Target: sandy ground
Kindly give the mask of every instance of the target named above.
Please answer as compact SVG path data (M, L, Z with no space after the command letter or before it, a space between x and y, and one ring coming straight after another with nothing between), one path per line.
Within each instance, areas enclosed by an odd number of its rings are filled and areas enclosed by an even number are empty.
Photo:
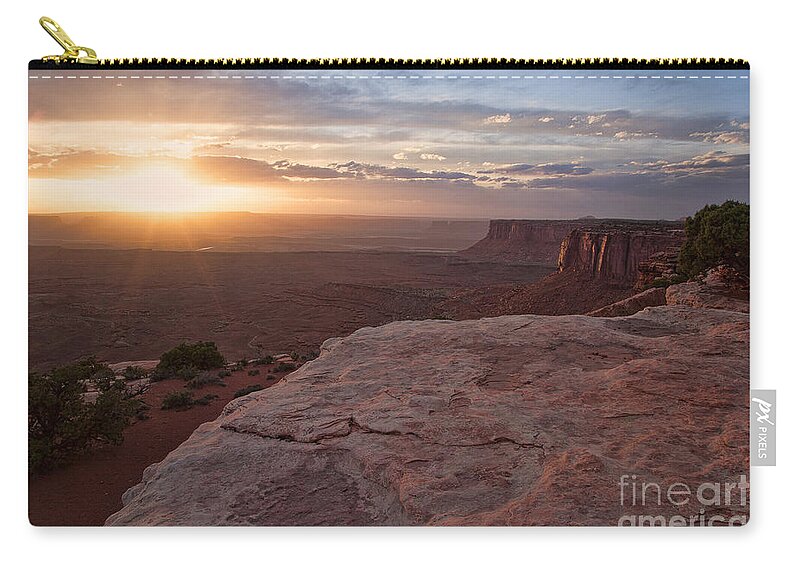
M220 397L205 406L196 406L187 410L160 410L161 402L165 394L183 389L185 382L175 379L152 384L143 398L151 408L147 413L150 417L144 420L138 420L126 429L124 442L118 446L104 446L78 458L72 463L46 474L29 479L29 521L36 526L91 526L102 525L108 516L122 507L121 496L129 488L141 480L143 470L151 464L160 461L188 437L199 424L215 419L237 390L256 383L266 387L273 385L287 373L270 372L271 366L251 366L224 379L226 386L208 386L194 391L196 397L214 393ZM261 370L258 376L249 376L246 371L254 368ZM266 374L274 374L275 380L266 380Z

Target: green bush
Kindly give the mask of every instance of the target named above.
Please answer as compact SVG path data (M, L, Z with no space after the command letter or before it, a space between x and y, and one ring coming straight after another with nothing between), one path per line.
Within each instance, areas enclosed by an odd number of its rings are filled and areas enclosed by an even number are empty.
M208 405L212 401L219 398L219 396L214 394L207 394L202 397L194 400L192 405Z
M275 367L274 372L284 372L293 371L296 369L296 365L292 363L288 362L279 362Z
M145 402L141 400L137 400L136 403L137 404L134 409L134 413L135 417L139 420L144 420L149 419L150 416L146 413L150 410L150 406L145 403Z
M127 381L131 381L145 378L147 375L147 371L143 367L137 366L128 366L123 370L122 374L123 378Z
M690 278L694 278L706 271L720 265L725 265L734 269L744 276L749 276L750 265L749 258L749 205L734 201L728 201L720 205L707 205L685 221L685 228L687 240L680 252L678 262L678 272Z
M255 385L250 385L239 390L234 393L234 398L238 398L249 394L263 389L263 386L259 384L253 384Z
M317 351L312 351L302 354L300 354L295 351L291 353L291 357L294 361L301 362L307 362L316 359L319 355Z
M673 275L675 276L657 278L650 283L649 288L666 288L672 285L684 282L688 279L687 276L681 275Z
M97 443L119 444L123 437L123 431L139 408L141 403L126 392L124 382L116 379L109 367L93 358L88 358L75 363L56 368L45 374L29 373L28 403L29 470L35 472L55 467L74 455ZM91 385L97 390L97 397L94 402L88 402L83 395Z
M197 371L202 371L221 368L225 365L225 360L214 342L198 342L193 344L183 343L163 354L153 376L154 379L162 379L179 375L187 380L196 375ZM187 377L193 370L194 372L191 377Z
M199 372L197 368L193 366L184 366L175 371L174 375L178 378L183 380L190 381L196 377Z
M199 398L195 399L191 391L187 390L181 391L173 392L166 395L162 401L162 410L168 410L172 409L185 410L197 405L207 405L212 401L220 397L214 394L207 394Z
M198 374L187 382L187 387L195 389L210 385L216 385L225 386L224 382L222 382L221 377L217 374L207 371L202 373Z
M185 409L189 408L195 403L191 392L187 390L168 393L163 399L161 408L162 410L177 409Z
M250 369L252 370L248 370L248 376L256 376L260 374L260 370L258 369Z
M174 377L174 372L166 369L156 367L151 374L150 379L154 382L159 382Z
M253 364L258 365L269 365L273 363L274 359L271 355L267 355L259 358L254 361Z

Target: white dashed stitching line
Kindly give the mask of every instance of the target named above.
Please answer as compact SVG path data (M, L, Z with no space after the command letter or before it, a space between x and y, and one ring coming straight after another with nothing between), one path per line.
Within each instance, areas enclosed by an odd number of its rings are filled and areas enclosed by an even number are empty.
M538 75L534 76L530 75L498 75L484 76L463 74L465 75L372 75L368 76L316 75L233 75L229 76L225 75L156 75L95 75L91 76L83 75L78 76L72 75L29 75L29 79L33 80L44 79L104 79L109 80L118 79L200 79L223 80L233 79L242 80L305 80L334 79L363 80L368 79L377 80L381 79L392 80L405 79L418 80L454 80L458 79L481 80L498 80L517 79L534 80L557 79L660 79L671 80L694 79L749 79L750 75L688 75L667 75L663 76L633 75Z

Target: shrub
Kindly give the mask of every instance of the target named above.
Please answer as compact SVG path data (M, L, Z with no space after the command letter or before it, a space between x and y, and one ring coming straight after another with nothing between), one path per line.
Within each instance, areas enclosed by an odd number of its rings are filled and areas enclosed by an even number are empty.
M681 275L673 275L675 276L657 278L650 283L649 288L666 288L672 285L684 282L687 280L687 276Z
M151 407L144 402L145 401L137 400L134 412L135 417L139 420L144 420L149 419L150 416L147 413Z
M131 381L145 378L147 375L147 371L143 367L137 366L128 366L123 370L122 374L123 378L127 381Z
M219 398L219 396L214 394L207 394L202 397L194 400L192 405L208 405L212 401Z
M222 386L226 385L222 381L219 375L207 371L197 375L187 382L187 387L195 389L210 385L218 385Z
M263 389L263 386L259 384L253 384L255 385L250 385L239 390L234 393L234 398L238 398L249 394Z
M252 370L248 370L248 376L256 376L260 374L260 370L258 369L250 369Z
M696 277L706 271L720 265L728 265L744 276L749 276L749 205L734 201L728 201L720 205L707 205L685 221L685 227L687 240L680 252L678 262L678 269L680 273L690 278Z
M166 369L156 367L151 374L150 379L154 382L158 382L169 379L174 376L173 372Z
M181 370L185 376L194 368L195 374L199 370L209 370L225 366L225 360L214 342L198 342L193 344L183 343L163 354L153 376L168 377L178 374Z
M246 358L242 358L238 363L238 366L242 369L246 368L248 366L249 362L250 361Z
M316 359L319 355L317 352L314 351L299 355L294 351L291 356L292 356L293 360L301 362L307 362Z
M195 378L198 374L198 369L193 366L185 366L175 371L175 376L183 380L190 381Z
M266 376L266 380L274 380L276 378L273 374L269 374Z
M231 376L232 374L230 370L225 369L218 371L218 376L220 379Z
M48 373L29 373L28 399L29 470L35 472L54 467L95 443L108 443L117 444L122 441L124 429L138 409L140 402L134 399L126 392L124 382L116 379L109 367L93 358L88 358L78 362L53 369ZM87 402L82 396L91 382L99 393L94 402Z
M273 363L274 362L274 358L270 355L266 355L255 360L253 364L258 365L269 365Z
M281 362L276 365L274 372L282 372L293 371L296 369L296 365L292 363L288 362Z
M191 392L187 390L182 390L184 391L173 392L166 395L162 401L161 410L177 409L185 409L189 408L195 403Z

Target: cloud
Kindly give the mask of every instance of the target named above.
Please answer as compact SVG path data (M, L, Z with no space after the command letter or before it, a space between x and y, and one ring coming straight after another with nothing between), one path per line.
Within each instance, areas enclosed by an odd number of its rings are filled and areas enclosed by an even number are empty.
M354 177L352 174L340 171L334 168L305 165L284 160L272 162L235 156L218 156L204 155L191 158L191 162L201 176L220 182L235 184L249 185L282 181L321 181L341 178Z
M671 161L661 160L642 163L636 162L630 163L641 170L658 171L668 174L686 175L707 174L718 174L723 173L748 175L750 162L749 154L729 154L723 151L712 151L681 161Z
M373 179L385 179L397 181L408 180L458 180L469 181L477 179L475 175L457 171L425 171L410 167L394 167L351 161L331 166L338 171L355 177Z
M90 150L82 150L64 149L58 152L42 153L29 148L28 165L28 173L30 178L54 178L67 179L96 178L120 175L133 170L146 164L152 167L159 164L169 162L176 165L175 159L161 156L148 156L140 157Z
M424 160L437 161L445 161L446 157L438 154L432 153L423 153L419 155L420 159Z
M484 119L484 122L488 124L506 124L511 122L513 117L508 113L503 114L493 115Z
M399 152L394 154L392 158L395 160L403 161L408 160L408 155L404 152Z
M642 138L658 138L658 134L652 132L648 133L640 132L619 131L613 134L613 138L618 141L622 141L635 139Z
M749 165L749 154L742 154L732 155L722 151L711 151L704 154L693 157L688 160L676 163L676 165L687 168L700 168L704 169L711 168L727 167Z
M749 138L747 134L743 132L731 131L711 131L707 132L701 132L691 133L689 137L698 138L706 142L717 144L743 144L749 142Z
M690 133L690 138L700 139L704 142L716 144L745 144L749 142L749 133L750 127L749 122L743 122L735 119L732 119L719 125L714 129Z
M548 116L538 117L538 122L545 123L549 123L554 121L556 119L553 117Z
M551 163L535 164L518 163L498 167L490 170L485 170L479 171L479 174L500 174L533 175L544 175L548 176L563 175L586 175L591 173L595 169L574 163Z

